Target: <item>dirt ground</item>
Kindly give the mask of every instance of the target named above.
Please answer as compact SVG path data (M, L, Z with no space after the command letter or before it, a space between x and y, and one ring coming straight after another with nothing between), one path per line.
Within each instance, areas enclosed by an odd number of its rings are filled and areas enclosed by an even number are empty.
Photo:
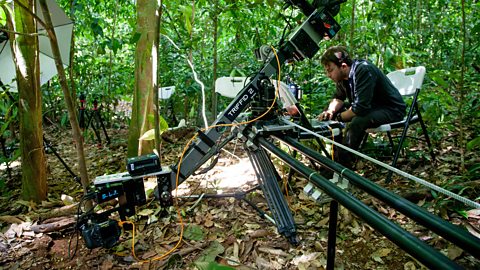
M53 154L48 153L49 180L49 200L39 205L19 199L21 184L19 166L14 167L10 178L3 168L0 173L6 184L0 196L0 269L302 269L322 269L326 268L328 231L330 204L327 200L320 205L302 191L308 181L296 174L289 183L287 199L297 227L298 245L293 245L284 237L278 234L275 225L260 216L246 201L230 197L220 198L198 198L202 194L231 194L249 190L257 184L255 174L242 146L230 142L219 155L218 163L207 173L191 177L174 192L177 196L175 205L165 210L151 194L146 204L137 208L137 215L130 220L135 224L135 235L129 230L123 230L119 240L113 248L86 248L85 243L75 230L75 207L64 214L51 217L59 209L67 208L66 204L79 202L83 194L82 189ZM420 263L345 208L340 206L336 242L335 269L425 269ZM473 232L480 227L480 213L472 211L467 219L455 211L442 208L441 199L434 199L429 192L421 192L422 188L396 175L391 184L384 184L385 172L366 162L360 162L356 171L387 189L400 194L409 194L414 202ZM350 185L347 191L412 234L435 248L460 265L468 269L480 269L480 261L384 204ZM112 142L108 145L99 146L91 133L86 138L86 158L91 181L100 175L125 172L127 130L123 129L108 129ZM400 161L402 168L415 175L432 179L456 174L450 158L457 153L451 152L440 156L440 163L434 166L425 158L413 159L405 158ZM76 164L76 156L69 131L49 128L46 133L65 163L73 169ZM161 151L163 165L175 164L186 142L194 134L190 130L176 134L166 136ZM261 191L255 191L246 195L255 205L269 213ZM287 179L288 169L281 162L274 160L282 178ZM56 223L57 227L50 232L42 232L42 225ZM174 251L164 259L160 257L170 250Z

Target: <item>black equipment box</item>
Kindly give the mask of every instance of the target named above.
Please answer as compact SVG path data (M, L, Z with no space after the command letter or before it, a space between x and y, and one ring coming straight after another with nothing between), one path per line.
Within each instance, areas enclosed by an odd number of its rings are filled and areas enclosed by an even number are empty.
M131 177L136 176L144 175L155 172L158 172L162 170L159 158L156 154L150 154L146 155L130 158L127 159L127 170Z

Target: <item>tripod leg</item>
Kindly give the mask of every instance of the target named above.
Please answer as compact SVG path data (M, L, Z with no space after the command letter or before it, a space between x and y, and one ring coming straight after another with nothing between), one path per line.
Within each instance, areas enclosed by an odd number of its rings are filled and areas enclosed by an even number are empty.
M83 132L84 129L85 131L85 110L81 108L79 110L79 126Z
M76 181L80 184L81 184L80 177L77 176L65 162L61 157L56 150L51 144L45 137L43 137L44 147L46 149L50 149L54 155L55 155L65 168L70 174L74 179Z
M87 130L88 130L88 129L90 125L92 120L92 116L91 114L89 115L87 111L85 114L85 118L87 121L87 123L84 129Z
M97 110L93 110L93 114L92 119L93 117L95 121L92 123L92 127L94 130L97 140L98 144L101 145L102 143L102 141L98 130L96 125L97 125L98 125L100 121L98 117L98 112ZM96 122L96 124L94 123Z
M98 116L98 120L103 130L107 143L107 146L110 142L110 138L109 140L108 134L105 127L103 120L99 111L99 109L96 111Z
M260 148L253 150L247 148L247 152L259 180L260 187L261 187L276 224L279 233L283 235L293 244L297 244L298 240L296 236L296 230L292 214L284 197L280 189L278 182L280 178L273 164L265 151Z

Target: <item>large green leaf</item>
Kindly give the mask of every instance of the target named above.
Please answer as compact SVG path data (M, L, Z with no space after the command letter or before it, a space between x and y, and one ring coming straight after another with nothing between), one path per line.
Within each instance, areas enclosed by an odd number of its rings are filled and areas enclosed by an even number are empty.
M480 146L480 136L472 140L467 143L467 150L470 151Z
M194 224L191 224L187 226L184 233L184 236L186 239L198 241L202 240L204 236L204 233L202 227L198 225Z
M198 266L199 265L205 265L205 263L208 263L207 266L208 268L209 263L213 262L214 262L217 256L221 254L225 251L225 248L217 241L213 241L208 248L203 251L202 252L194 263Z
M5 26L6 24L6 14L3 9L3 8L0 7L0 22L0 26ZM2 4L0 3L0 6L4 4Z
M221 265L215 262L195 262L195 266L200 270L233 270L236 269L228 266L222 265Z

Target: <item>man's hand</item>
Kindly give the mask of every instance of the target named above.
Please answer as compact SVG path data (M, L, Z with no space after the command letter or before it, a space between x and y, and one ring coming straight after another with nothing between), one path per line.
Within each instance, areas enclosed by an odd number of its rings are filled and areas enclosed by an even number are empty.
M323 121L327 120L331 120L333 116L334 112L335 111L330 110L326 110L317 117L319 120Z
M288 106L284 109L286 109L288 115L293 116L299 115L299 111L295 105L290 105L292 106Z

